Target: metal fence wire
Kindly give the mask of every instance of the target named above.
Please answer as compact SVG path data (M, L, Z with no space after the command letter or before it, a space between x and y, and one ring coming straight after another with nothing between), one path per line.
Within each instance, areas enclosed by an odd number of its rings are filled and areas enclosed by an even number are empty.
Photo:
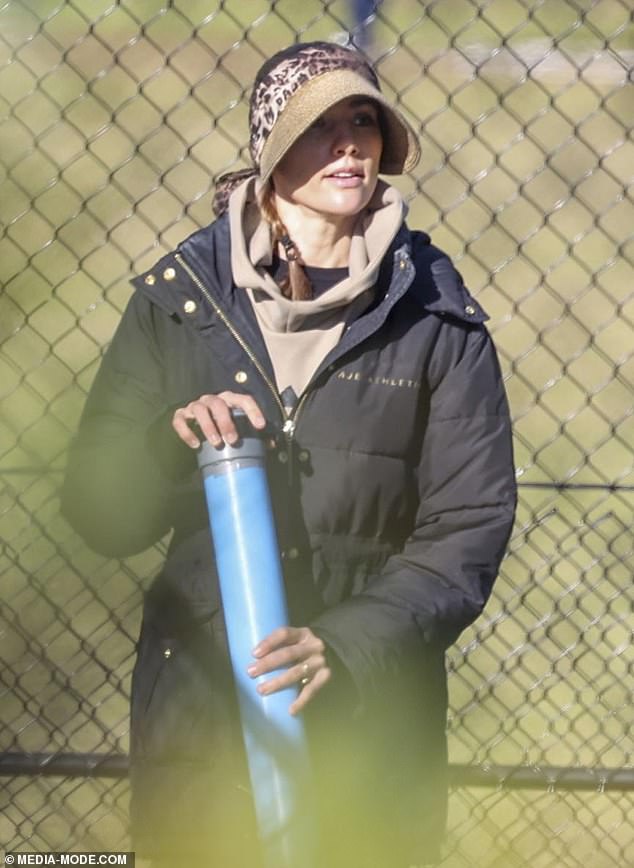
M385 0L360 5L368 25L355 31L376 65L383 84L421 134L425 157L415 172L398 182L410 205L409 221L450 253L488 313L505 372L514 418L520 501L516 529L492 599L484 614L450 651L452 796L444 868L610 868L634 866L632 579L633 571L634 181L634 11L629 0ZM292 40L345 39L357 24L349 0L0 0L0 168L2 172L0 258L0 567L3 607L0 649L0 768L5 776L0 845L29 851L128 849L126 765L129 687L141 596L163 558L161 546L119 563L93 555L59 516L58 495L66 449L97 366L131 291L127 281L209 218L213 176L246 164L247 88L263 59Z

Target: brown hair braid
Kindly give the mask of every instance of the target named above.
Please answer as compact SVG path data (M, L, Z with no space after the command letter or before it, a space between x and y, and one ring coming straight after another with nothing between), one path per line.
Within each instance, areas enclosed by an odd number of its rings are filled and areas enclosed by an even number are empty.
M285 297L295 300L307 300L313 297L312 286L302 265L299 251L289 235L285 225L282 221L275 206L273 186L269 181L260 192L258 198L258 203L262 216L271 225L273 243L280 242L284 248L288 264L288 276L280 283L280 287Z

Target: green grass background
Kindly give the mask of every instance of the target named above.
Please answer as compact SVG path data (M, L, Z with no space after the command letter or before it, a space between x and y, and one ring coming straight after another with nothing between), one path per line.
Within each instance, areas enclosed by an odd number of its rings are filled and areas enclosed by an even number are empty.
M512 405L519 481L525 483L567 482L589 486L574 490L522 487L516 532L493 597L484 615L450 652L450 749L453 762L595 768L632 766L632 493L600 486L633 484L634 213L634 89L627 75L634 65L634 30L630 0L420 0L383 0L370 50L384 85L422 135L423 159L413 174L397 182L410 201L409 224L426 230L450 253L490 317ZM209 219L214 175L245 164L248 87L263 59L294 39L335 38L350 24L348 3L311 0L192 2L11 0L0 5L0 540L5 619L0 639L0 749L27 751L114 751L127 749L127 699L141 593L162 560L160 547L122 564L105 561L87 551L58 515L57 492L66 447L100 358L130 294L129 278ZM547 792L459 789L452 796L446 866L626 866L634 863L632 803L623 794ZM45 849L113 846L126 836L126 787L121 783L16 779L5 789L0 844Z

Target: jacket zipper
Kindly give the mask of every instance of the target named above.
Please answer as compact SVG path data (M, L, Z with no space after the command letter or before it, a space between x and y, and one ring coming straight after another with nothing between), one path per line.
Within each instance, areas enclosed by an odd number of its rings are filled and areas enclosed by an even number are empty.
M292 459L291 449L299 412L303 405L307 396L307 392L304 392L294 410L288 415L276 388L255 354L237 330L224 311L212 296L193 269L186 263L181 254L175 254L175 259L183 268L200 291L212 306L214 310L254 365L271 392L281 412L282 417L285 421L282 428L286 441L289 460L289 474L291 473Z
M198 276L184 260L181 254L175 254L175 258L184 269L200 291L210 303L217 314L252 362L262 377L264 381L273 395L276 402L282 413L282 418L286 418L286 412L275 386L262 366L257 357L245 341L229 319L223 310L213 298Z
M294 485L293 437L295 433L298 415L304 403L307 396L306 390L302 395L295 408L290 415L285 421L282 430L284 434L286 442L286 450L288 457L288 471L287 478L290 490L292 490Z

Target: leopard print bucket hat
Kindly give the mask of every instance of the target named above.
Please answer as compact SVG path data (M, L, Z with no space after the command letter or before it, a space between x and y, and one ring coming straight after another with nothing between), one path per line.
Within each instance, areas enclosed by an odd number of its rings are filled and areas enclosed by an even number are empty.
M264 181L269 179L275 168L294 143L326 110L346 98L358 96L366 97L379 105L383 142L383 149L379 169L382 174L395 175L411 170L420 159L420 147L415 132L404 118L382 94L377 76L372 67L358 51L335 43L312 42L296 44L281 51L265 62L257 74L251 96L249 115L250 138L249 147L254 168L228 174L218 179L213 211L220 215L226 209L229 196L233 189L247 177L258 175Z
M262 179L266 180L291 146L321 114L344 98L364 95L379 104L385 141L379 170L386 174L399 174L412 168L418 162L420 151L416 136L405 120L389 103L381 92L376 74L367 61L356 51L333 43L315 42L295 45L279 53L263 65L256 79L250 103L250 153Z

